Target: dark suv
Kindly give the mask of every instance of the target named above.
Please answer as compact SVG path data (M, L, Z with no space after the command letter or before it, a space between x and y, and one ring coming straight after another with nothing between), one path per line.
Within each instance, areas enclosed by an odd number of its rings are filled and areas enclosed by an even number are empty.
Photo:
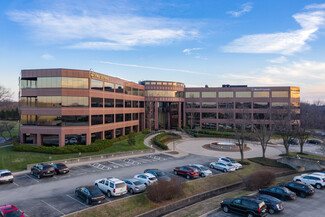
M158 180L159 181L171 181L171 178L164 172L158 169L147 169L143 172L145 173L149 173L155 176Z
M258 216L259 217L263 217L267 215L267 208L265 202L252 197L239 197L239 198L232 199L234 198L228 199L226 199L221 202L221 208L222 208L224 212L229 213L227 212L232 212L250 217Z
M35 176L39 179L43 177L52 176L50 177L54 176L55 169L52 165L48 164L37 164L31 168L31 174Z
M288 183L282 183L278 184L278 186L283 187L285 187L294 192L299 196L303 198L307 197L305 196L310 196L314 194L315 192L314 187L310 186L312 185L302 183L300 182L290 182Z

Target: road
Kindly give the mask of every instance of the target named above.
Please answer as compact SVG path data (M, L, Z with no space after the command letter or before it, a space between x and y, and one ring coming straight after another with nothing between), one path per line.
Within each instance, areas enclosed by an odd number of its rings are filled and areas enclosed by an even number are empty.
M316 189L315 188L316 192L312 197L303 198L297 197L298 198L294 201L285 201L284 204L284 209L281 213L277 214L273 215L275 216L288 217L324 217L325 215L325 211L324 207L325 201L325 189L321 189L321 190ZM214 213L207 216L210 217L237 217L238 215L230 213L225 213L222 211L218 211Z
M122 179L133 177L135 174L142 173L145 169L152 168L157 168L169 173L170 176L174 176L173 171L173 167L194 163L207 165L217 158L195 155L189 155L183 158L176 158L162 154L157 155L152 155L141 157L118 160L92 164L70 168L70 173L63 175L59 175L52 177L45 177L39 180L35 177L29 174L15 177L14 183L10 184L4 184L0 185L0 204L11 204L15 205L24 212L27 216L40 217L55 217L60 216L90 207L74 195L74 189L79 186L84 185L93 185L95 180L105 177L116 177ZM106 198L105 202L115 200L121 197L111 198ZM220 172L213 170L214 174L219 174ZM122 196L126 198L129 194ZM185 178L179 177L185 181Z

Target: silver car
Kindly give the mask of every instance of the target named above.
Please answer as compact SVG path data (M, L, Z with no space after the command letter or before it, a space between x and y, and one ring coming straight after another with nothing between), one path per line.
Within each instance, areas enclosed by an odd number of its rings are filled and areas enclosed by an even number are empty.
M144 184L140 181L136 179L132 178L130 179L124 180L124 181L127 185L127 190L132 194L144 192L146 189L146 185Z
M199 172L199 175L202 177L206 177L212 175L212 171L209 168L199 164L192 164L188 165L188 166L196 168Z

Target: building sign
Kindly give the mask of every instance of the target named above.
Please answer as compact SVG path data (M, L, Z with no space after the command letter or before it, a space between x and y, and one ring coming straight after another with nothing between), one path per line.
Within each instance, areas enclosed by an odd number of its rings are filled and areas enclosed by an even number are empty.
M270 91L270 89L268 88L262 89L264 88L251 88L251 91Z
M108 82L109 78L106 76L102 75L92 72L91 71L90 75L92 79L95 78L103 80L107 80Z

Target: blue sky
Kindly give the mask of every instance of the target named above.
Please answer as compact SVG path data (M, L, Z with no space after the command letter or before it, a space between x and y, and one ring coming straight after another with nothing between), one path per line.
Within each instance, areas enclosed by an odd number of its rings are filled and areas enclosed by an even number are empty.
M265 0L261 1L221 0L102 0L80 0L76 1L58 0L13 0L11 1L0 1L0 51L1 77L0 84L10 88L18 95L18 79L21 69L42 68L56 68L91 69L97 72L126 79L131 81L148 80L170 80L183 82L188 86L220 86L224 84L246 84L250 86L301 86L302 101L325 100L325 1L295 0Z

